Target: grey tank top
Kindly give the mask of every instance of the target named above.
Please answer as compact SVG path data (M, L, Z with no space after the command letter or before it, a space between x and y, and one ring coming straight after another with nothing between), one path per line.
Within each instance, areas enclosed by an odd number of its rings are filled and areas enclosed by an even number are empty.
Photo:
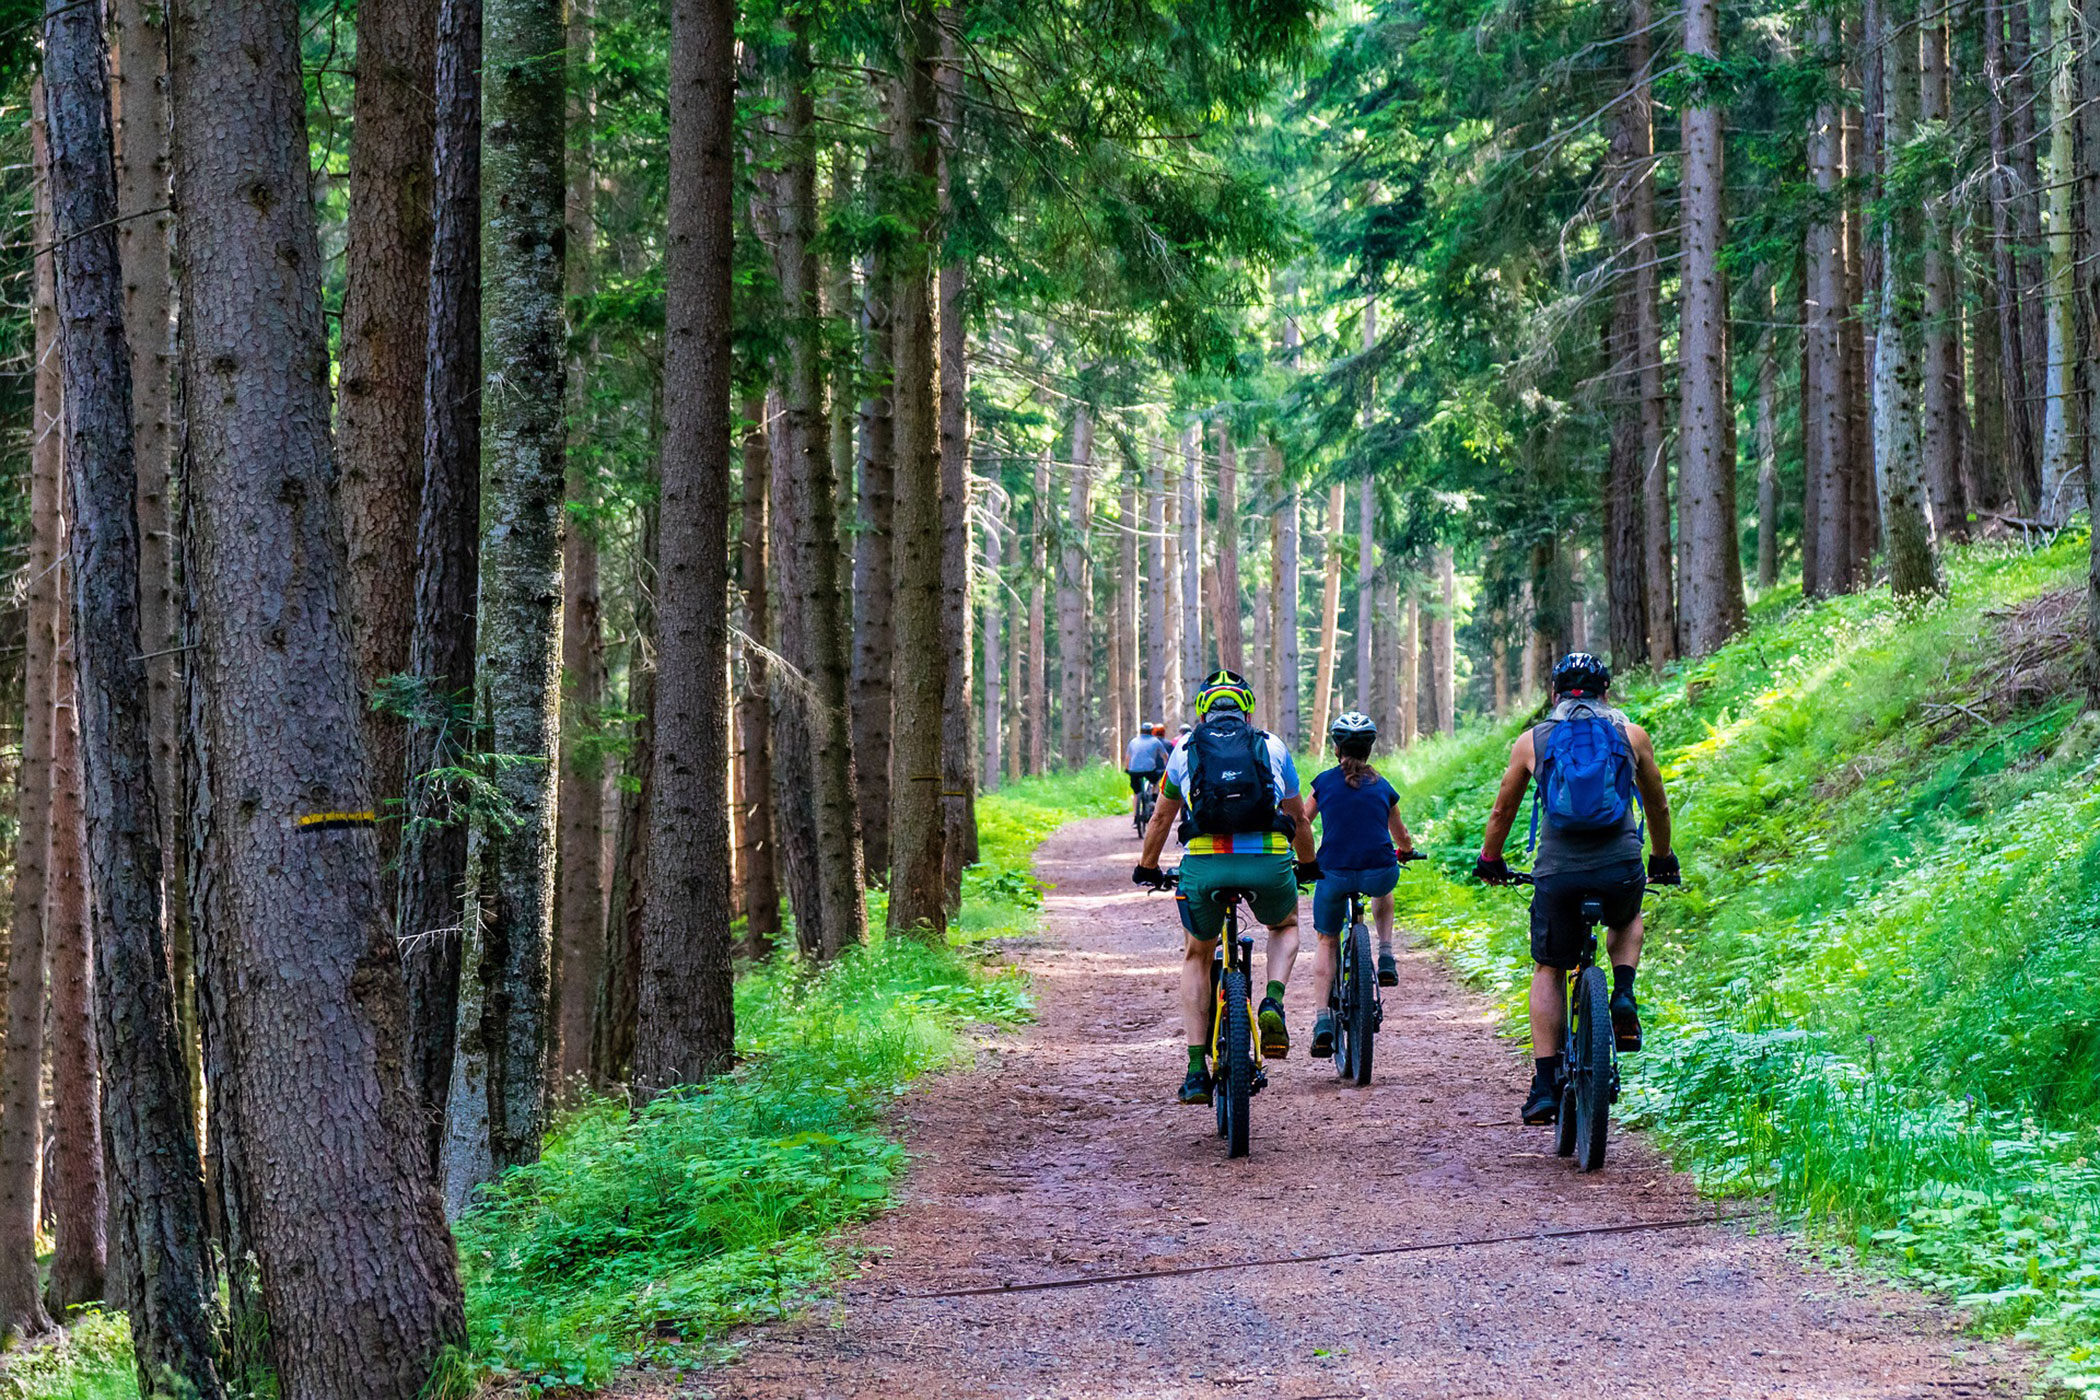
M1536 848L1532 855L1532 873L1536 876L1579 874L1629 865L1639 868L1642 858L1641 826L1635 803L1631 803L1620 827L1596 832L1559 832L1540 815ZM1623 736L1628 718L1617 709L1590 701L1569 699L1560 701L1547 717L1532 728L1535 761L1546 752L1546 743L1554 725L1565 720L1570 710L1578 706L1589 708L1616 725Z

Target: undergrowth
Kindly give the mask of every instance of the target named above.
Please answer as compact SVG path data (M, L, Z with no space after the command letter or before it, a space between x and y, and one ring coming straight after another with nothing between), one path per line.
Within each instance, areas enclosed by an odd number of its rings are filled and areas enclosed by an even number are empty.
M1030 872L1034 847L1068 818L1119 812L1127 795L1120 773L1104 766L1012 784L978 800L981 862L964 874L964 910L947 948L876 937L819 972L785 959L745 971L737 984L738 1070L700 1089L660 1099L639 1113L606 1099L567 1113L551 1131L538 1164L506 1174L455 1227L467 1294L471 1375L506 1393L540 1395L595 1388L627 1365L684 1366L704 1361L727 1328L783 1314L824 1286L839 1264L836 1234L882 1208L906 1156L882 1129L887 1107L916 1075L957 1061L970 1028L1014 1026L1032 1007L1023 977L987 963L988 941L1026 935L1035 929L1044 891ZM124 1318L85 1313L59 1342L0 1358L0 1400L138 1400Z
M2100 1394L2100 1006L2090 974L2100 942L2100 721L2081 717L2074 657L2086 543L2080 535L2037 554L1980 545L1950 558L1948 596L1922 605L1896 604L1884 590L1808 605L1792 589L1760 599L1749 633L1711 657L1626 686L1618 701L1653 734L1672 799L1687 885L1650 898L1642 983L1650 1049L1628 1060L1627 1112L1717 1193L1763 1193L1816 1229L1971 1307L1981 1327L2026 1333L2050 1348L2065 1384ZM1495 991L1516 1034L1528 970L1522 893L1483 889L1466 879L1505 756L1527 716L1420 747L1393 763L1410 819L1437 857L1437 874L1401 882L1402 914L1471 979Z

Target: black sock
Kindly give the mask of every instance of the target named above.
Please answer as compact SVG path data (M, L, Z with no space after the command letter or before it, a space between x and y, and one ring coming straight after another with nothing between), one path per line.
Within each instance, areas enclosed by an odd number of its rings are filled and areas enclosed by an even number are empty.
M1556 1078L1562 1057L1555 1055L1535 1058L1535 1082L1543 1084L1552 1082Z
M1637 968L1629 965L1613 965L1613 995L1632 994Z

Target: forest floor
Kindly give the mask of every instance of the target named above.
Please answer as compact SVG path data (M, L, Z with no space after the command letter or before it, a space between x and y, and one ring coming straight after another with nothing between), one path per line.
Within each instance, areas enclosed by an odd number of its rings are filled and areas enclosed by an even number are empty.
M1605 1169L1586 1177L1553 1154L1551 1131L1515 1121L1529 1066L1495 1031L1495 1011L1422 949L1405 952L1369 1089L1341 1088L1329 1063L1306 1057L1314 1006L1307 946L1289 1001L1296 1046L1255 1103L1253 1156L1228 1162L1208 1111L1172 1102L1183 1063L1174 988L1180 936L1173 904L1127 883L1136 845L1126 820L1071 823L1041 846L1037 871L1051 884L1042 933L1013 949L1034 978L1041 1018L1024 1033L985 1041L976 1068L925 1080L901 1103L898 1127L916 1159L894 1209L848 1240L862 1266L801 1317L749 1331L732 1365L682 1380L632 1376L613 1392L635 1397L1278 1397L1307 1400L1362 1396L1904 1397L2023 1394L2036 1364L2022 1347L1965 1335L1944 1303L1875 1283L1756 1223L1676 1225L1751 1208L1708 1201L1638 1136L1618 1137ZM1152 1279L957 1297L961 1290L1241 1261L1245 1266ZM1499 1243L1487 1239L1632 1225L1663 1227Z

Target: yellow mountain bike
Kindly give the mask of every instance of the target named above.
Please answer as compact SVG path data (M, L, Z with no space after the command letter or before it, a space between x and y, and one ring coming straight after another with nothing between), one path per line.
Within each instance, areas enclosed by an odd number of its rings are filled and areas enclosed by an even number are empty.
M1249 1155L1251 1134L1250 1105L1252 1096L1267 1084L1258 1039L1253 1033L1254 1015L1251 975L1252 936L1240 933L1239 906L1253 897L1246 889L1216 889L1209 896L1225 910L1225 925L1214 951L1211 972L1212 1002L1207 1036L1213 1077L1212 1098L1218 1135L1226 1139L1229 1159ZM1179 870L1167 872L1167 887L1178 886Z

